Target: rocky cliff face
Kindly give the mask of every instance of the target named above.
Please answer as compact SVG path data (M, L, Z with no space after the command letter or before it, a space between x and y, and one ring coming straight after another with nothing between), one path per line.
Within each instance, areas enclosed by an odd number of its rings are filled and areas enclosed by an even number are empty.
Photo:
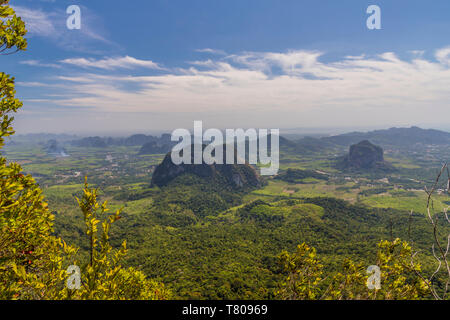
M349 166L357 168L369 169L375 167L379 163L384 162L383 152L382 148L371 143L367 139L356 144L350 146L348 158Z
M392 170L393 168L390 164L384 161L383 150L382 148L371 143L367 140L364 140L356 144L350 146L349 153L343 160L341 165L345 168L349 169L364 170Z
M152 185L163 186L168 184L177 177L184 174L193 174L202 178L206 178L209 183L219 183L226 184L234 188L249 188L258 187L261 185L261 181L260 177L254 168L247 164L215 164L209 165L205 163L199 164L186 164L175 165L172 161L170 151L165 157L161 164L154 171L152 179ZM226 154L224 149L224 159ZM192 157L192 163L193 163L193 155Z

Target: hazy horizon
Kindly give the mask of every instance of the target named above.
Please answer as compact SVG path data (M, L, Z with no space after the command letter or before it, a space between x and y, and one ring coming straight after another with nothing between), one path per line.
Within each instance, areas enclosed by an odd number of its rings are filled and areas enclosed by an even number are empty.
M280 128L280 135L291 136L289 135L296 136L294 135L305 136L312 135L319 136L338 135L353 132L367 132L377 130L386 130L394 127L397 128L403 128L418 127L422 129L431 129L443 131L450 133L450 126L434 126L432 127L416 125L407 125L403 126L390 126L382 127L384 126L370 127L339 127L297 128ZM80 137L96 136L111 137L120 137L129 136L135 134L160 135L166 133L171 133L175 128L162 130L151 130L109 131L75 132L65 131L67 132L52 132L48 131L34 132L21 132L16 130L15 136L38 135L72 135ZM192 127L182 127L191 131L192 131ZM227 127L231 129L236 129L239 127ZM244 130L252 127L242 127ZM217 129L224 130L228 128L219 128ZM211 127L204 127L205 130ZM270 130L274 128L266 128Z

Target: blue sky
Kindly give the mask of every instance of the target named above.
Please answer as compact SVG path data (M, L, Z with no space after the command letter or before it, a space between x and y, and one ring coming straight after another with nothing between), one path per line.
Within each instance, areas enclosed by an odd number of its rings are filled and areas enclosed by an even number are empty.
M146 132L184 127L191 128L194 120L203 120L208 127L228 128L241 127L274 128L367 128L417 125L450 129L448 105L450 94L450 2L445 0L430 1L387 1L335 0L307 1L229 0L225 1L195 0L146 0L120 1L11 0L12 4L27 23L30 31L28 52L1 57L0 68L16 76L18 96L24 101L24 107L15 118L18 133L33 132L105 133ZM66 7L75 4L81 6L82 26L80 30L67 30L66 25ZM368 30L366 26L366 8L374 3L381 8L381 30Z

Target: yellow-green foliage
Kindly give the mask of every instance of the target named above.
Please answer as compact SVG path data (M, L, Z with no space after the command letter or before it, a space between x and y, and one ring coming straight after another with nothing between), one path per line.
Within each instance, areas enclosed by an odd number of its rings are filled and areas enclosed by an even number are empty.
M295 300L300 299L318 299L320 295L319 285L322 279L323 267L317 258L316 260L316 249L311 247L304 243L297 246L297 251L292 255L285 251L280 254L280 262L283 268L288 274L280 289L277 293L278 296L283 299Z
M41 189L37 185L31 176L22 174L20 165L13 163L7 164L6 158L0 157L0 299L44 299L48 297L58 298L62 283L66 276L63 266L66 259L75 251L59 239L52 236L52 217L43 198ZM0 52L7 53L26 49L27 43L24 37L26 33L25 25L21 19L15 15L14 10L8 6L8 1L1 0L0 5ZM23 104L15 98L14 79L5 73L0 73L0 149L4 144L4 138L15 133L11 125L14 118L9 115L16 112Z
M368 275L365 267L362 263L356 263L349 259L344 259L341 270L329 276L324 275L322 263L316 258L316 250L303 243L297 247L297 251L292 254L284 251L280 254L279 259L282 267L287 276L280 286L277 297L281 299L336 299L340 300L365 299L373 299L394 300L405 299L412 300L427 297L430 293L430 289L418 274L421 270L421 266L416 264L411 265L411 248L407 242L396 239L392 241L382 241L378 244L377 261L376 265L381 269L381 289L368 290L367 283Z
M322 297L325 299L344 300L367 299L369 292L366 286L368 276L365 273L366 267L361 263L354 263L351 259L345 258L341 270L333 276L331 283Z
M145 275L141 272L132 268L124 269L120 264L121 259L126 255L127 252L125 240L119 249L113 249L109 240L109 232L112 224L121 218L120 214L121 210L117 210L114 214L109 215L106 201L101 204L97 201L98 195L98 190L92 188L85 182L84 192L82 198L77 200L80 208L83 214L86 227L86 233L89 239L90 246L89 251L89 263L81 268L81 283L82 285L80 289L67 289L68 296L72 299L130 299L134 300L143 299L166 299L170 297L170 292L162 284L146 279ZM102 223L99 219L103 219Z
M423 298L431 293L427 285L416 273L421 271L421 266L418 264L411 265L411 258L412 250L408 243L397 238L392 241L383 240L378 244L377 259L376 265L380 268L380 273L381 288L377 290L369 290L366 285L368 277L365 266L361 263L355 263L349 259L345 260L341 271L334 276L328 292L324 295L325 298L336 299L370 299L399 300L403 299L412 300Z
M429 289L426 284L416 273L421 271L420 263L411 265L411 259L412 251L411 247L408 243L397 238L393 241L382 241L378 244L377 261L377 265L380 266L382 286L380 290L377 294L377 298L388 299L417 299L430 293Z
M0 0L0 48L1 52L9 53L9 50L13 49L14 51L25 50L27 46L27 42L24 36L26 35L27 31L24 23L20 17L17 17L14 11L9 5L9 0Z
M65 261L70 255L74 253L74 249L67 246L60 240L51 235L53 217L50 213L43 199L42 192L31 176L22 174L20 166L14 163L7 165L5 158L0 158L0 290L0 299L7 299L19 298L24 299L44 299L49 297L58 298L58 286L61 287L66 275L64 267Z
M113 250L109 242L109 229L112 223L119 219L119 212L106 218L102 225L102 235L99 241L97 237L97 209L101 208L101 213L107 212L106 203L100 206L97 202L97 190L89 189L86 183L83 198L79 201L86 223L87 233L91 241L91 261L83 270L81 290L70 290L65 286L68 276L66 269L73 261L73 257L77 250L67 245L60 239L53 236L53 216L49 210L39 187L31 176L23 174L21 166L16 163L7 164L5 157L0 157L0 299L164 299L170 297L169 292L162 284L147 279L143 273L132 268L125 269L119 264L120 260L126 253L125 242L120 250ZM0 53L10 53L26 49L27 43L25 37L26 31L24 22L16 16L13 9L8 6L9 0L0 0ZM4 138L13 134L12 122L14 118L9 115L15 112L23 105L15 96L14 78L0 72L0 149L4 144Z

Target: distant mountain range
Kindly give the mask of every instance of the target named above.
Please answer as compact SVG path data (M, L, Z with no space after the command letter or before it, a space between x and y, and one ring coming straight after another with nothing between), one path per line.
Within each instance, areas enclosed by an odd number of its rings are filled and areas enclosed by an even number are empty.
M300 154L321 152L327 149L346 148L363 140L367 140L384 148L389 147L410 147L416 145L450 145L450 133L443 131L432 129L423 129L415 126L408 128L394 128L364 132L354 132L318 138L314 137L305 137L295 140L286 139L285 137L280 136L280 149L283 150ZM103 148L110 146L141 146L140 154L145 154L166 153L175 143L171 141L171 135L167 133L160 136L160 137L142 134L137 134L126 137L103 137L95 136L76 139L77 136L48 134L36 134L20 135L8 141L8 144L27 142L35 142L53 140L66 144L69 143L73 146ZM268 139L269 145L270 150L270 139Z
M450 145L450 133L443 131L432 129L422 129L418 127L412 127L408 128L392 128L385 130L378 130L367 132L354 132L323 138L321 140L333 143L339 145L347 146L363 140L369 140L373 143L382 145L399 146L404 146L417 144Z
M410 147L416 145L450 145L450 133L448 132L432 129L422 129L418 127L412 127L408 128L393 128L382 130L378 130L366 132L354 132L332 136L316 138L307 136L297 140L290 140L280 136L279 144L280 150L300 154L304 154L320 152L328 149L345 148L349 147L362 141L369 141L374 144L384 147Z
M206 164L203 160L201 164L183 164L177 165L172 162L171 153L167 153L161 164L156 167L152 177L152 185L156 185L160 187L167 185L178 177L187 174L191 174L204 179L206 183L224 184L234 188L250 188L260 186L262 182L259 175L254 168L247 164ZM191 163L194 163L194 145L191 145ZM224 144L223 151L223 162L225 163L227 150ZM237 152L234 150L235 160ZM203 144L203 149L206 147Z
M171 144L171 134L163 134L159 137L149 135L141 134L136 134L125 138L101 137L97 136L93 137L88 137L76 140L71 141L71 145L79 147L89 147L104 148L110 146L142 146L145 144L154 142L158 145L162 145Z
M280 150L294 151L298 153L309 153L320 152L326 149L333 148L345 148L365 140L369 141L384 148L389 147L395 147L399 148L406 147L410 147L416 145L450 145L450 133L443 131L432 129L422 129L418 127L412 127L408 128L393 128L382 130L378 130L366 132L354 132L321 138L307 137L293 141L295 144L280 141Z

